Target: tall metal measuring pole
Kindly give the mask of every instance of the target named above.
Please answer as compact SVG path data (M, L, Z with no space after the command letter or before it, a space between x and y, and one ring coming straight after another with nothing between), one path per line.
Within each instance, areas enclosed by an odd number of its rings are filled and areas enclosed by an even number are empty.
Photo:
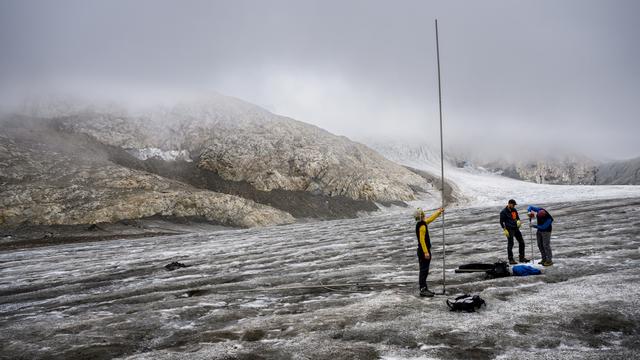
M442 207L444 210L445 202L444 173L443 129L442 114L441 84L440 67L439 49L438 26L437 18L435 21L436 41L437 59L438 81L439 109L440 133L441 166L441 193ZM442 225L443 257L442 275L443 273L443 290L442 294L446 295L446 289L445 260L446 256L445 241L445 215L443 212L441 216L442 220Z
M529 218L530 225L529 226L531 249L531 260L532 264L535 264L534 253L533 241L532 228L532 219L528 213L527 215Z

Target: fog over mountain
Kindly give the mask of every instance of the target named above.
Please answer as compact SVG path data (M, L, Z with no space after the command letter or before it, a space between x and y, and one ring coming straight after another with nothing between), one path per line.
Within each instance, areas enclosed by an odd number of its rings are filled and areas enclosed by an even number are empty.
M637 41L639 2L631 0L507 1L481 1L443 2L414 0L398 1L296 1L292 0L186 1L9 1L0 1L0 102L6 106L22 102L26 95L63 92L95 98L114 99L140 104L215 90L252 102L278 114L302 120L337 134L352 137L367 135L383 139L438 141L438 121L434 18L439 19L446 146L482 154L490 161L506 154L514 158L530 154L582 154L595 159L629 159L640 155L636 138L640 130L640 111L636 104L640 88L640 48Z
M0 0L0 359L297 359L321 360L479 359L634 359L640 351L640 142L640 41L640 0L459 0ZM520 265L540 274L494 278L483 272L457 272L498 266L511 258L508 238L516 234ZM473 313L451 312L447 304L463 294L479 295L486 304ZM504 230L498 220L509 198L516 200L521 222ZM526 216L531 204L554 216L550 253L541 217ZM422 231L418 208L439 216ZM442 85L443 155L440 150L439 79ZM436 18L438 22L441 79L436 76ZM427 246L424 259L416 259L416 249ZM502 275L518 275L515 265Z

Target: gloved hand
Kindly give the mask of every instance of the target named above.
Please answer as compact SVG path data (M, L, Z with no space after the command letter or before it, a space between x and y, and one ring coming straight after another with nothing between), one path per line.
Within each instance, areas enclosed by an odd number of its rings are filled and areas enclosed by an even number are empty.
M518 228L522 227L521 226L521 222L522 221L518 220L516 222Z
M535 228L537 229L537 225L533 224L530 224L530 227Z
M509 237L509 231L507 229L503 229L503 232L506 237Z

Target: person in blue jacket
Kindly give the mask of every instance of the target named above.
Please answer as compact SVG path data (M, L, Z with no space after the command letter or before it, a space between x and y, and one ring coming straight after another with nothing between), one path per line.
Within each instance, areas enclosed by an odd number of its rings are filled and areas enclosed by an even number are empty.
M537 229L536 236L537 244L541 254L542 260L538 263L544 266L549 266L553 265L551 248L550 243L552 228L553 218L546 209L530 205L527 210L530 218L537 217L537 224L533 224L530 226Z

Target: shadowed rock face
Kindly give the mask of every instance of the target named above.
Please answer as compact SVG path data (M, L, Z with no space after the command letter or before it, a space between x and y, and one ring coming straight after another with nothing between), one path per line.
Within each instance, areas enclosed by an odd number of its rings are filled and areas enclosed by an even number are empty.
M198 161L166 161L156 157L145 160L139 160L120 148L109 146L104 146L112 162L132 169L136 169L155 174L203 189L241 197L285 211L297 218L319 218L328 219L348 217L355 217L359 211L374 211L379 208L371 201L350 199L344 196L336 196L330 197L299 190L293 191L278 189L267 191L259 190L246 181L234 181L226 180L214 172L197 166Z
M2 170L0 197L0 225L10 226L24 223L54 225L89 224L148 217L156 215L184 217L197 216L226 225L246 227L259 226L294 222L293 217L286 212L239 197L199 189L150 173L117 165L109 160L109 154L87 137L59 132L49 123L17 117L14 122L4 124L3 133L0 137L0 163Z
M568 158L561 160L552 159L535 161L511 163L506 163L494 162L482 165L486 168L492 171L498 172L507 177L538 183L552 184L575 185L592 185L596 184L597 165L595 161L587 159L573 159Z
M146 113L129 114L125 111L104 109L72 109L39 111L45 118L15 116L4 120L4 131L0 138L0 174L2 210L0 224L13 225L21 223L46 224L74 224L108 222L153 216L200 217L225 225L249 227L293 222L296 217L334 218L353 217L360 211L376 211L375 202L386 203L414 200L414 190L431 187L425 179L388 160L366 147L313 126L279 116L238 100L218 96L204 102Z
M597 178L597 184L631 185L636 185L640 184L640 157L630 160L603 164L598 167Z
M88 135L101 143L135 151L148 148L156 148L166 151L187 152L199 168L218 174L224 180L245 181L258 190L267 191L275 190L302 191L328 196L344 196L351 199L383 202L415 200L411 186L425 186L424 179L385 158L363 145L329 133L319 128L288 118L272 114L260 108L236 99L220 96L212 96L205 101L142 113L100 110L62 110L53 112L58 116L59 127L66 132Z
M602 185L635 185L640 184L640 158L636 158L630 160L604 163L598 164L594 161L584 159L571 161L541 161L537 163L531 163L524 165L513 166L504 170L503 175L507 176L540 183L565 184ZM508 174L510 170L518 176L512 176Z
M493 168L490 164L488 167L497 171L501 171L503 176L539 183L562 184L599 185L635 185L640 184L640 158L637 158L629 160L599 164L594 161L586 159L558 161L542 161L504 166L497 165Z
M584 156L568 154L536 158L529 154L520 159L514 160L490 160L483 157L481 152L469 154L462 153L456 153L456 149L452 149L445 155L445 160L456 167L482 171L487 170L514 179L537 183L572 185L636 184L640 183L640 159L634 159L626 161L603 164ZM440 157L434 149L426 145L407 143L400 143L391 141L387 143L374 140L367 140L367 144L388 158L397 162L404 163L408 160L414 162L436 164L440 164Z

